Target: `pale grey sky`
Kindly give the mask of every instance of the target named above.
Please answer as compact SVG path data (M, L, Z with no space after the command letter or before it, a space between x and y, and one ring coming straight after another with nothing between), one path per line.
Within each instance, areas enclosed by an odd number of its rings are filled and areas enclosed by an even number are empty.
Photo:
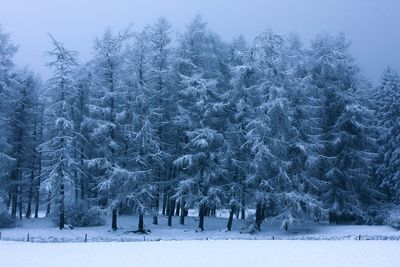
M352 52L366 75L376 82L387 64L400 71L400 0L146 0L0 0L0 23L5 31L10 33L13 41L20 46L15 60L19 66L28 65L47 78L44 53L49 47L50 42L46 33L50 32L59 40L65 43L68 48L79 51L81 60L84 61L90 58L94 39L108 27L114 30L123 29L132 24L132 30L140 30L143 26L154 22L156 18L163 15L171 22L176 30L182 31L187 23L199 12L209 23L210 28L228 41L241 33L250 39L267 27L281 33L297 32L306 43L315 35L322 32L338 33L343 31L352 44Z

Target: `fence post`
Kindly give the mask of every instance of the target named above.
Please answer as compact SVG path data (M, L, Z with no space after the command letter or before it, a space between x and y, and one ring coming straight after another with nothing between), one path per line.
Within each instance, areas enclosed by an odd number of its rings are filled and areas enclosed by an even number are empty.
M143 235L143 240L146 241L145 235L144 237Z
M275 239L273 235L272 238L273 241Z
M27 237L27 242L29 242L30 236L28 232Z
M361 240L361 235L359 235L359 240Z
M84 241L86 244L87 240L87 233L85 233L85 237Z
M1 230L0 233L0 239L1 241L2 234Z

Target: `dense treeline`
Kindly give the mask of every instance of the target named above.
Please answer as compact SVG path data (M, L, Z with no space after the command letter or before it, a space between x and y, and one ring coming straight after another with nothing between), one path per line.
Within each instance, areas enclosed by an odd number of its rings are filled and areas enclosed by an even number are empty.
M217 209L228 209L230 213L227 225L229 231L234 217L249 219L252 230L260 230L262 221L278 220L286 230L293 221L312 220L328 220L332 223L383 223L378 214L385 207L397 204L400 198L400 79L397 73L388 67L379 85L374 87L363 77L348 50L349 44L343 36L318 35L306 49L297 35L280 35L268 29L248 43L242 36L227 44L210 30L198 15L176 39L168 22L162 18L139 33L106 31L95 43L93 59L84 64L78 64L77 55L51 36L52 50L48 52L48 65L52 72L51 78L43 84L32 71L15 69L12 58L17 49L5 33L0 32L0 178L1 216L36 218L41 210L46 210L48 216L56 216L60 230L67 223L71 212L78 210L93 214L93 208L101 208L112 216L112 229L118 229L117 214L134 212L139 215L138 232L146 232L143 216L151 213L154 225L158 223L159 212L168 217L168 225L172 224L172 216L179 216L179 223L184 224L189 209L198 209L199 227L203 231L205 217L215 215ZM256 210L254 218L247 213L248 208Z

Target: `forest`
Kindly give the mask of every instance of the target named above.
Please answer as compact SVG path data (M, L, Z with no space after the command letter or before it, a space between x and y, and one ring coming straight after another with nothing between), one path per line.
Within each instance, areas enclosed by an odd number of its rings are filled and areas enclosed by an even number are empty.
M138 32L127 29L119 32L106 31L94 43L92 57L88 62L78 62L78 52L69 49L52 35L48 38L53 48L45 54L52 75L44 82L34 70L16 67L13 57L18 49L5 29L0 29L0 227L12 227L20 219L38 218L42 212L53 219L59 229L103 224L102 216L111 216L111 229L118 230L118 218L121 214L138 216L137 233L147 233L149 226L144 223L144 216L152 216L152 224L158 224L160 215L168 218L168 226L172 225L174 215L179 218L174 223L184 224L190 209L198 213L198 230L205 231L205 221L219 210L228 210L226 226L229 232L235 220L243 220L251 233L261 231L263 222L277 221L285 231L294 223L307 221L326 222L333 224L384 224L400 228L400 218L391 217L391 211L398 209L400 198L400 75L390 67L384 70L380 81L375 85L365 77L350 52L350 42L342 35L321 34L305 45L297 34L279 34L268 28L249 41L242 36L228 42L212 31L201 16L197 16L178 34L164 17Z

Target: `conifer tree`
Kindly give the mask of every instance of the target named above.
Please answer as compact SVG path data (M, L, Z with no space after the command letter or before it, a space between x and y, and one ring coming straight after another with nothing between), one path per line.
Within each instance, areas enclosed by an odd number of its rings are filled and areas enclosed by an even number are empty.
M50 35L53 48L48 53L50 60L48 65L52 71L52 76L47 83L47 95L50 99L50 103L47 108L46 113L46 118L49 124L47 126L48 139L42 145L46 155L46 163L45 170L47 177L42 184L43 187L52 192L52 197L51 201L57 204L58 227L64 230L65 218L65 207L66 199L69 195L68 190L74 186L73 172L76 165L73 154L75 137L73 120L71 113L71 100L76 94L76 90L72 75L77 63L76 57L77 53L73 51L66 49L63 44L59 42Z

